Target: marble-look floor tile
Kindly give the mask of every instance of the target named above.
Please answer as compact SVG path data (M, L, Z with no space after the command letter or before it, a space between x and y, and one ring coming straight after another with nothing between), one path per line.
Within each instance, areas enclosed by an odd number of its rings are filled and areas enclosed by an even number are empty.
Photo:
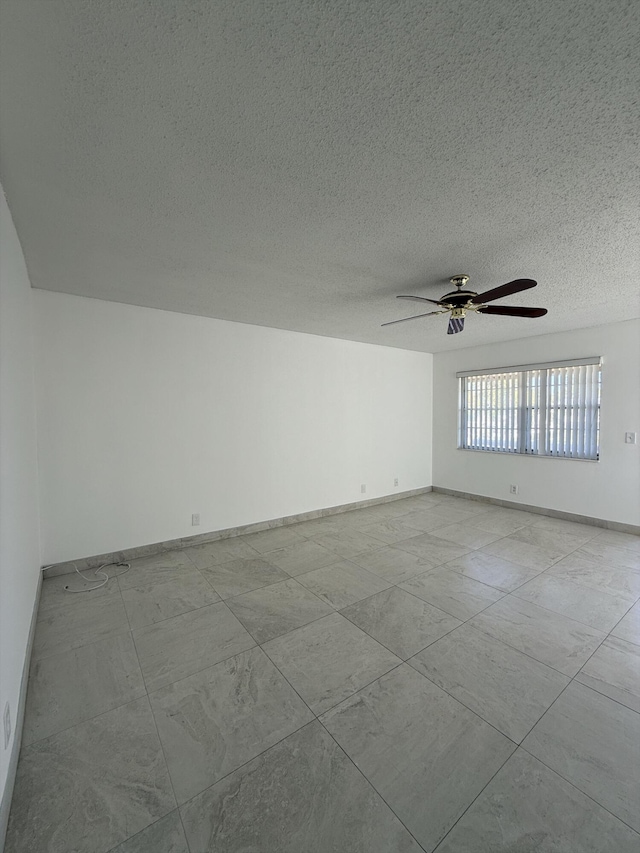
M312 713L261 649L254 648L151 694L150 699L178 803L183 803L313 719Z
M228 600L227 605L258 643L263 643L333 612L333 608L292 578L285 581L255 590Z
M122 596L130 625L132 629L155 623L216 602L221 599L197 569L181 569L179 574L170 579L129 588L123 590Z
M548 574L556 577L574 581L597 590L627 599L631 603L635 603L640 596L640 573L628 568L610 565L594 556L590 557L578 551L561 560L549 570Z
M501 534L492 533L472 526L464 523L457 523L437 528L432 531L432 535L472 549L477 549L491 542L501 538Z
M165 816L112 850L111 853L189 853L188 847L179 813L177 809Z
M218 540L200 545L186 548L184 552L196 567L200 569L216 566L235 560L255 558L259 556L258 552L245 542L243 537L234 537Z
M321 721L422 846L430 852L445 835L515 748L514 744L442 690L405 664L374 682L324 715Z
M506 536L534 522L537 517L533 514L521 511L502 508L497 509L493 509L473 520L473 526L487 531Z
M517 533L530 528L522 528L513 534L484 546L481 550L485 553L495 556L525 567L542 571L552 566L563 556L565 552L560 552L556 549L550 548L513 538Z
M335 563L340 559L336 554L311 540L307 540L275 551L268 552L267 556L270 563L286 572L288 576L296 577L301 574Z
M593 544L597 547L601 545L607 545L630 550L636 554L640 554L640 535L637 535L615 531L600 531Z
M361 532L381 541L386 544L393 544L415 536L420 535L421 531L412 527L400 518L396 518L391 520L383 520L377 521L365 527L361 528Z
M23 749L18 769L8 830L6 853L22 853L26 851L81 851L85 853L104 853L175 808L176 804L162 750L148 700L144 697Z
M509 595L473 618L469 624L539 661L571 677L575 675L602 641L607 634L582 623L564 617L524 600Z
M385 544L382 540L374 538L358 530L345 528L344 530L328 533L324 533L314 536L314 541L333 553L339 558L347 559L358 554L380 548Z
M220 602L134 631L133 635L145 683L148 690L153 691L241 652L255 645L255 641L224 603Z
M437 853L540 853L603 853L610 850L619 853L635 853L640 847L640 837L634 831L524 750L518 748L437 849Z
M640 830L640 811L638 807L638 760L640 752L640 715L620 704L581 684L572 682L523 742L523 748L637 831Z
M640 713L640 646L612 636L607 638L576 676L576 680L585 685L639 713Z
M242 540L256 551L261 554L280 549L304 541L304 537L298 532L296 532L294 524L285 526L279 526L268 530L262 531L244 536Z
M238 595L288 579L289 575L281 569L262 558L255 559L241 559L229 561L224 564L207 568L201 570L203 575L223 600Z
M48 608L37 621L32 657L35 660L76 648L129 631L130 627L120 591L116 588L109 594L92 598L93 592L84 593L70 596L84 601L72 607L61 606Z
M545 572L514 591L513 595L580 622L584 623L604 632L609 632L619 621L629 608L629 600L583 586L570 580L559 578Z
M346 560L299 576L297 580L322 600L336 609L341 609L355 602L379 592L389 587L391 582L383 579L352 562Z
M342 610L343 615L395 654L404 660L454 629L461 624L459 620L418 598L396 587L393 587L356 603Z
M32 662L30 673L22 744L26 746L145 695L146 691L131 634L126 633Z
M547 530L553 532L563 534L568 534L582 542L586 542L596 537L602 532L602 528L595 527L590 525L568 521L548 516L539 516L532 524L533 527Z
M353 557L351 561L384 579L392 583L399 583L433 568L432 561L424 559L411 553L390 547L383 547L376 551L367 552Z
M67 611L72 614L75 610L82 610L88 602L94 602L107 598L119 597L118 581L113 577L103 586L104 577L94 575L93 570L87 570L83 574L88 581L75 572L50 578L43 579L37 618L42 619L48 613L52 611ZM116 573L122 571L122 567L117 567Z
M461 546L440 538L429 533L405 540L391 547L397 548L413 554L431 563L434 567L458 558L469 552L470 548L466 546Z
M503 597L505 593L453 571L446 567L442 567L414 577L400 584L400 588L424 600L461 620L466 620Z
M500 558L480 551L472 552L446 564L447 568L487 585L491 586L506 593L513 591L540 574L540 570L523 567Z
M640 645L640 601L633 606L615 627L612 631L612 635L624 640Z
M577 554L587 556L589 559L597 561L600 565L621 567L634 570L640 573L640 553L631 550L603 543L597 539L593 539L582 545Z
M191 849L196 853L315 853L342 851L350 853L422 853L418 845L384 802L320 725L314 721L196 797L180 809Z
M555 559L559 559L578 549L586 540L582 537L576 536L566 532L548 528L548 527L530 525L517 530L508 538L542 548L545 552L549 552Z
M438 528L445 526L452 521L442 512L436 512L432 506L414 510L406 515L401 516L402 522L422 532L427 533Z
M409 664L495 727L512 740L519 743L571 680L558 672L468 625L463 625L456 630L409 659Z
M266 643L263 648L292 685L316 714L322 713L376 678L401 663L400 659L339 614L335 613Z
M129 561L131 567L117 578L121 590L168 580L180 575L183 570L193 570L194 566L184 550L175 550L156 555L152 555ZM118 567L115 572L123 572L122 568Z

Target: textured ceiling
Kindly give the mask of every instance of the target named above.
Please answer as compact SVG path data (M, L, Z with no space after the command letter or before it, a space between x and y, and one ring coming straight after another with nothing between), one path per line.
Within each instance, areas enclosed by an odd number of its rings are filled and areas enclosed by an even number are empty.
M640 317L640 52L640 4L635 0L446 0L174 0L2 0L0 173L35 287L134 304L418 350L436 351ZM539 288L501 302L548 307L548 316L534 320L472 315L463 335L447 336L445 316L380 329L382 322L421 312L418 304L395 302L396 293L412 293L437 298L450 288L446 278L461 271L471 275L471 288L480 291L520 276L538 279Z

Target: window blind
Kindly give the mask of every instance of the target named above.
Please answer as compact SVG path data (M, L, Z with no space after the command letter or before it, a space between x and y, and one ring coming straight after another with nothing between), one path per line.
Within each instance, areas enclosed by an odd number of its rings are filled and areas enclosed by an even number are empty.
M599 457L599 427L601 372L600 358L593 358L545 365L529 365L491 371L466 372L460 375L460 424L459 447L467 449L594 460Z

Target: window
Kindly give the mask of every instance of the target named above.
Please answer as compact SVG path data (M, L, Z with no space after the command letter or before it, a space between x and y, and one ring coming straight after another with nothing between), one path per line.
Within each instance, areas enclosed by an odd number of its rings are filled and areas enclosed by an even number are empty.
M601 358L593 357L550 364L528 365L507 368L458 373L460 389L459 447L464 449L568 458L597 460L599 456L599 429L601 370Z

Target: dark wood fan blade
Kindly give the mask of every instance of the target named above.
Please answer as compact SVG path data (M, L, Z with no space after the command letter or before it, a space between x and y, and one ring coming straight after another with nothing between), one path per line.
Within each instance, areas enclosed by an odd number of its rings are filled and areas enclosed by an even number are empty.
M468 300L473 304L479 304L488 302L537 286L537 281L530 279L518 279L479 294Z
M423 297L416 296L412 295L399 295L395 298L417 301L422 302L428 302L433 304L440 305L441 302Z
M381 324L382 326L386 326L407 321L437 314L448 313L444 310L442 311L436 311L418 315L402 319Z
M487 306L476 309L478 313L535 318L543 316L547 314L547 309L541 308L502 306Z

